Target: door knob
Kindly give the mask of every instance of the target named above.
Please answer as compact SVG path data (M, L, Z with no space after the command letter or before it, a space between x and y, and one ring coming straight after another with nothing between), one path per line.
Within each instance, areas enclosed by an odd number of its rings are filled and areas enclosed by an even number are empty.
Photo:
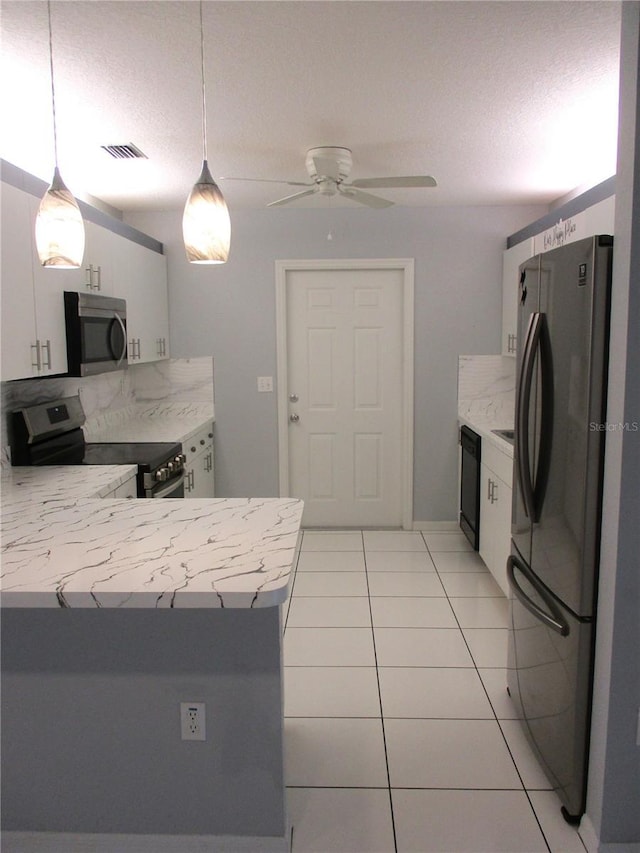
M295 423L299 422L299 415L296 413L292 413L289 418L290 422Z

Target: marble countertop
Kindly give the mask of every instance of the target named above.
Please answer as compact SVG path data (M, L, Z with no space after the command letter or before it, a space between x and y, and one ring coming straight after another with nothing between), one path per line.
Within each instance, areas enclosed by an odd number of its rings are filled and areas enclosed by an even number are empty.
M499 423L494 423L489 420L485 421L480 419L476 420L472 420L467 417L463 417L458 415L458 426L465 425L480 435L483 441L489 442L500 451L511 458L514 456L514 445L501 436L495 434L492 430L499 429L513 429L512 425L508 425L504 426Z
M74 466L61 466L15 467L2 468L0 483L2 495L3 508L16 501L21 502L28 501L42 504L49 501L63 499L70 501L95 498L103 498L137 473L137 465L124 465Z
M273 606L286 600L304 503L298 499L93 500L53 499L43 503L15 499L2 509L2 566L0 595L2 607L167 608L247 608Z
M193 436L214 421L213 408L206 404L188 403L173 403L162 401L161 402L140 404L102 416L86 423L84 429L86 438L90 443L111 442L165 442L178 441L184 444Z

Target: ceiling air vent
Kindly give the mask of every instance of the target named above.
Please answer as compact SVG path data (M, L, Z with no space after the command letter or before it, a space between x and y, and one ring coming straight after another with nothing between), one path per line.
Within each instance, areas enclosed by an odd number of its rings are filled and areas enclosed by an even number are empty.
M136 146L132 143L127 144L113 145L104 145L100 147L115 159L148 159L146 155Z

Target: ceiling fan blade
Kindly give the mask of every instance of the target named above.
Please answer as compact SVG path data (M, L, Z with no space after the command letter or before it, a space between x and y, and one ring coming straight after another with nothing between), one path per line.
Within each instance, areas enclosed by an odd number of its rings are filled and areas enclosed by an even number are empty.
M337 181L341 177L340 174L339 162L335 159L318 156L314 156L312 159L318 177L327 177Z
M395 203L368 193L363 192L350 186L338 185L338 190L340 194L360 203L372 208L385 208L393 205Z
M299 186L310 187L312 184L305 182L287 181L289 180L269 179L244 178L236 177L221 177L220 180L244 181L247 182L267 182L284 184L292 186Z
M431 176L398 176L396 177L390 177L368 178L357 179L351 182L350 186L361 188L417 188L424 187L428 188L437 186L436 180Z
M303 197L315 194L317 191L314 189L310 189L301 192L295 193L286 197L277 200L267 204L267 207L277 206L284 205L290 202Z

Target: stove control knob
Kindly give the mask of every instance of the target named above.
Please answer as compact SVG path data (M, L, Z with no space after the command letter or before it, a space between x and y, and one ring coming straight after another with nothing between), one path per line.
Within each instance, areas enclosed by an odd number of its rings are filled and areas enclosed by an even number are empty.
M173 472L175 468L174 462L171 461L167 463L166 468L170 475Z
M181 470L184 464L185 458L184 454L178 454L175 458L174 460L174 464L177 470Z
M157 481L163 482L167 480L169 476L169 472L168 468L164 467L157 470L155 477Z

